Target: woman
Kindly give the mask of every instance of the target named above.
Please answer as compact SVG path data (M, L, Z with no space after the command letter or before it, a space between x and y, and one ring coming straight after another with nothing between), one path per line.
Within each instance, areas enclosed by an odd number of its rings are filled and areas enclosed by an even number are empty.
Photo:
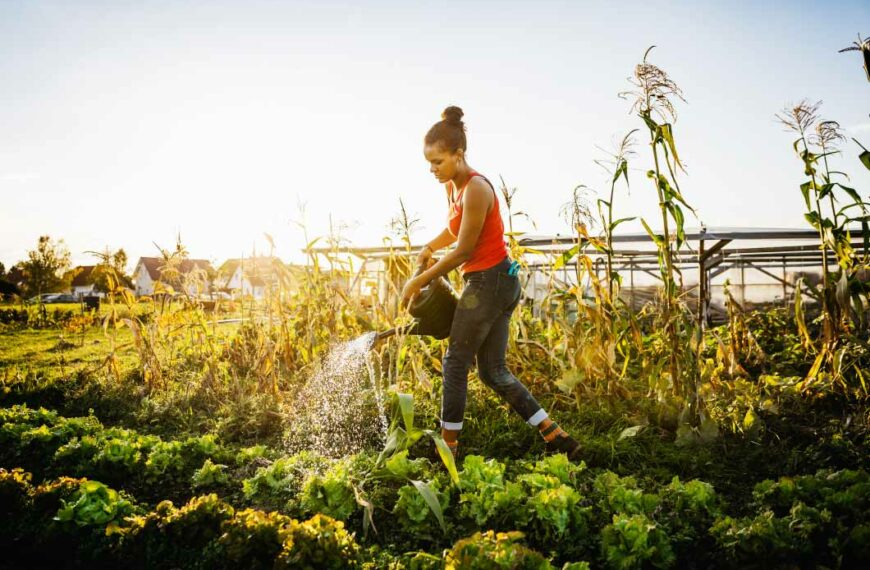
M455 455L465 410L468 372L476 356L481 380L500 395L528 424L539 429L545 441L547 452L563 452L573 457L579 450L580 445L555 423L524 386L506 367L505 354L508 341L510 317L520 299L521 287L504 241L504 228L494 187L487 179L472 169L465 160L467 144L461 109L452 105L443 112L441 121L431 127L424 139L424 154L434 175L445 187L449 206L447 227L434 239L425 245L417 259L419 266L428 268L407 282L402 293L402 304L409 304L429 282L459 267L465 283L454 317L447 351L443 363L443 390L441 416L442 436ZM433 253L454 243L456 247L433 264Z

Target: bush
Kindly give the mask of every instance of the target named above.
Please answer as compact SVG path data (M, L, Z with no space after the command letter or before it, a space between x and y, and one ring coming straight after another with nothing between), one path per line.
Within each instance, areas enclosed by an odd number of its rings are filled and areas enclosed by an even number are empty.
M284 542L288 534L292 519L278 513L265 513L261 511L248 509L234 513L233 517L223 523L221 529L222 533L215 546L210 549L214 555L212 564L216 567L255 569L272 567L277 556L282 551Z
M523 489L518 483L512 482L505 483L504 478L505 465L494 459L484 460L482 456L470 455L465 457L460 475L460 515L472 519L477 526L490 525L494 519L504 519L516 505L520 505L525 497Z
M210 488L225 485L229 482L229 478L226 472L227 466L222 464L214 464L210 459L206 459L201 468L194 472L191 480L193 488Z
M423 493L430 492L438 502L441 512L445 512L449 504L449 484L445 482L442 476L437 476L428 482L421 482L417 481L403 486L398 490L398 499L394 505L393 512L404 530L413 534L418 538L435 539L441 529L441 524ZM438 528L439 532L433 532ZM418 484L422 489L418 488Z
M350 479L351 472L348 460L337 461L322 474L312 474L305 478L301 491L300 504L304 512L312 515L320 513L336 519L346 521L358 508L353 488Z
M620 477L614 473L607 471L596 477L593 483L593 488L597 498L597 503L603 513L610 515L619 514L651 514L656 508L660 500L657 495L645 493L639 489L633 477Z
M445 559L445 567L449 570L459 569L468 570L497 570L501 569L520 570L548 570L552 567L547 559L539 553L526 547L519 543L524 534L517 532L497 533L491 530L482 533L478 532L470 537L459 540L447 553Z
M231 506L219 500L215 494L193 498L181 508L177 508L169 501L162 501L155 510L145 515L131 517L128 527L121 530L120 556L122 560L135 561L135 568L193 568L201 566L206 548L222 534L222 524L232 518L234 511Z
M316 515L306 522L291 521L282 549L275 563L274 569L327 570L336 570L359 567L361 563L361 555L360 550L352 535L345 530L343 523L324 515Z
M259 468L253 476L244 480L242 486L245 497L256 505L264 508L294 511L298 508L295 503L298 496L302 489L302 485L309 473L315 473L324 471L328 464L327 460L315 453L308 451L304 451L291 456L278 459L268 466Z
M110 533L118 528L120 522L126 517L133 514L135 510L134 504L123 495L99 482L86 480L81 482L78 491L68 500L62 500L62 506L58 511L55 520L63 522L73 522L79 526L94 526L107 527L105 532Z
M9 471L0 467L0 522L0 529L5 529L6 521L12 521L24 512L32 500L33 488L31 484L32 475L18 468Z
M613 516L613 523L602 530L601 539L602 555L608 567L618 569L639 569L649 565L658 568L672 567L676 560L667 536L658 526L643 514L630 515L618 514Z
M813 475L781 478L777 481L766 480L754 486L753 495L758 514L741 518L726 517L717 521L711 530L711 534L730 560L737 564L767 566L780 564L785 565L823 564L829 566L858 566L870 564L870 536L867 530L870 506L870 478L866 472L846 470L834 472L822 470Z

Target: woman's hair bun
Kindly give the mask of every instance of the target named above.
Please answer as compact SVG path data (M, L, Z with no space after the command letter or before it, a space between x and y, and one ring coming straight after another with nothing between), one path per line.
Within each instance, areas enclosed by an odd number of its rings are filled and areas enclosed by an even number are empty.
M446 122L452 124L462 124L462 119L464 115L462 109L456 106L448 106L442 113L442 119Z
M454 106L448 106L442 113L442 120L434 124L427 133L424 139L425 144L430 145L437 143L443 145L444 149L450 152L454 153L460 150L466 151L467 145L465 132L466 128L462 120L464 114L460 107Z

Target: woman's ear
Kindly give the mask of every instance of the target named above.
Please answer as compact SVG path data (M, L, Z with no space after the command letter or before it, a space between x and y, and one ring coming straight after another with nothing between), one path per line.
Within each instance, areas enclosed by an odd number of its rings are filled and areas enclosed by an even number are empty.
M462 149L458 149L456 152L457 164L462 164L465 160L464 152L466 152Z

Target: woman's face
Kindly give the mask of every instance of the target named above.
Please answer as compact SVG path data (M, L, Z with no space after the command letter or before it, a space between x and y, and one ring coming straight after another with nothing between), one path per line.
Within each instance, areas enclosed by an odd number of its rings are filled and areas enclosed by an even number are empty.
M454 153L447 151L441 143L437 143L424 146L424 155L430 166L430 171L440 183L445 183L455 177L458 169L464 160L464 151L460 149Z

